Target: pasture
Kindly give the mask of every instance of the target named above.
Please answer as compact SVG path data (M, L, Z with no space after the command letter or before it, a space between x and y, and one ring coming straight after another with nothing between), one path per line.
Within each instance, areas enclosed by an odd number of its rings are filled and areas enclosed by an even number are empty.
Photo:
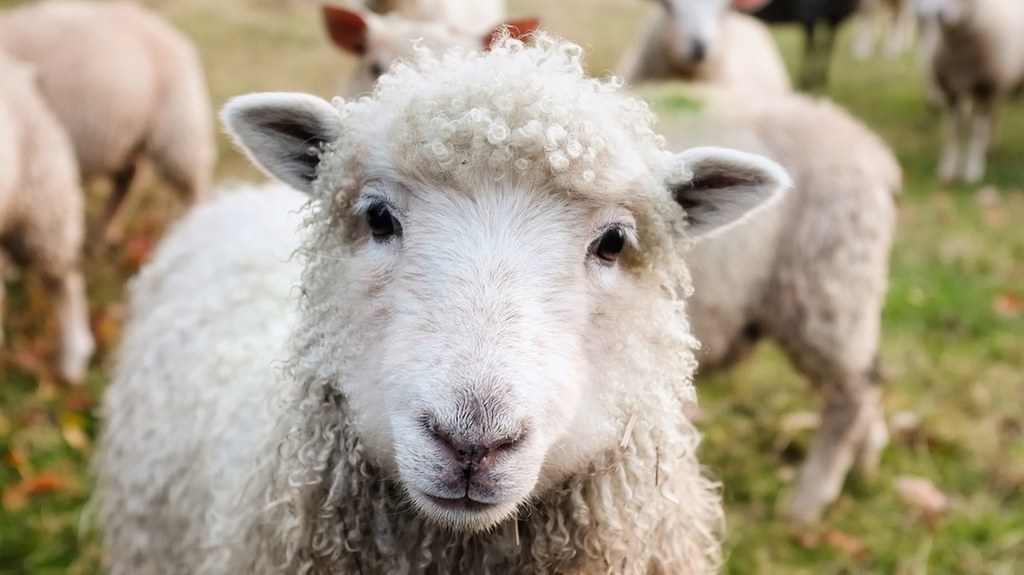
M723 482L728 514L727 572L741 574L937 573L1006 574L1024 572L1024 101L1006 111L984 185L970 187L937 185L933 174L938 153L939 116L925 102L920 66L912 56L856 62L850 58L851 27L846 27L826 93L874 128L895 150L904 169L905 192L899 199L899 223L883 330L885 401L892 437L879 477L871 484L853 478L818 528L798 529L783 521L777 504L788 491L811 436L818 403L778 351L765 345L739 370L701 382L699 425L707 435L700 458ZM85 264L98 351L86 385L72 389L58 382L47 368L54 328L41 288L31 276L10 286L0 371L0 574L99 573L99 544L88 522L89 462L98 422L95 415L123 318L125 283L143 262L179 205L157 190L144 190L129 207L130 233L120 248L92 248ZM266 90L306 91L331 96L352 66L351 59L334 51L322 34L317 3L307 0L149 0L144 3L162 13L194 39L201 51L215 105L238 93ZM510 0L510 15L540 15L547 28L584 45L594 74L612 69L654 3L637 0ZM217 179L262 177L221 137ZM800 36L795 28L775 31L793 72L798 65ZM93 189L89 204L98 210L105 190ZM0 8L20 2L0 0Z

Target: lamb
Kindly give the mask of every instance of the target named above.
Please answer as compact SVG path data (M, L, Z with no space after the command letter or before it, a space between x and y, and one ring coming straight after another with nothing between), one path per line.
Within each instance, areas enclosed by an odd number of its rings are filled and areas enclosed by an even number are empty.
M111 194L96 229L107 242L117 242L122 234L121 211L130 192L139 161L146 158L187 203L205 198L216 153L210 106L201 62L191 42L167 23L142 7L126 2L88 2L81 0L47 0L0 12L0 46L18 58L35 64L46 100L71 137L84 179L109 178L112 182Z
M624 57L617 72L631 85L649 80L678 78L751 89L760 94L784 93L792 90L785 64L770 33L765 26L751 17L729 9L730 0L660 0L662 9L654 14L645 28L641 39Z
M341 90L344 94L351 96L369 92L378 78L396 61L413 57L416 45L441 51L455 46L470 49L489 45L500 32L507 30L518 39L534 31L539 25L539 20L532 18L519 19L497 24L484 33L466 33L455 31L441 22L414 20L398 14L379 16L371 12L326 4L323 8L323 19L329 36L336 47L359 58L357 66Z
M444 25L450 30L461 35L476 36L485 34L506 18L506 4L504 0L365 0L364 5L371 10L380 14L393 12L407 19L421 21L435 21Z
M695 454L700 436L683 411L695 398L690 378L696 362L682 298L691 290L683 256L691 243L777 199L789 182L781 167L755 155L717 148L665 152L646 104L621 94L617 81L585 77L581 47L540 33L530 46L505 37L489 52L420 53L382 77L372 96L330 104L311 96L281 93L240 96L225 107L224 122L257 165L311 197L300 233L282 221L302 201L285 193L226 197L198 210L172 232L136 281L124 342L104 404L105 427L99 447L98 498L112 573L712 573L721 564L721 500L716 483L703 476Z
M933 82L941 92L945 118L944 143L937 177L947 182L959 179L966 183L977 183L984 177L986 156L1001 108L1011 98L1018 95L1024 87L1024 38L1020 33L1024 28L1024 5L1015 0L932 0L919 2L919 11L936 19L938 23L937 41L931 50L930 66ZM961 142L967 140L965 150L961 150Z
M79 266L83 242L84 208L73 151L68 137L39 94L32 68L0 51L0 241L5 257L19 266L41 274L58 317L61 331L57 372L70 382L80 382L84 377L94 344L90 329L84 279ZM0 282L0 305L5 293Z
M804 88L816 88L826 85L838 27L857 10L861 0L735 0L734 5L738 8L769 24L780 24L797 23L803 27L805 40L803 61L801 66L798 84ZM822 43L816 35L819 22L827 27Z
M752 98L748 94L670 85L646 87L642 92L662 115L659 127L672 146L725 145L764 155L782 165L793 178L794 188L782 201L762 210L741 227L729 229L697 245L688 257L695 292L687 303L693 332L702 343L699 359L701 376L729 367L747 356L759 339L772 339L825 399L820 425L795 490L784 512L800 523L814 522L837 496L855 459L864 473L872 477L887 439L877 362L881 317L888 275L888 261L895 224L894 196L901 188L901 170L892 152L876 135L836 105L792 93L774 98ZM657 103L679 100L681 94L692 99L693 105L674 112Z

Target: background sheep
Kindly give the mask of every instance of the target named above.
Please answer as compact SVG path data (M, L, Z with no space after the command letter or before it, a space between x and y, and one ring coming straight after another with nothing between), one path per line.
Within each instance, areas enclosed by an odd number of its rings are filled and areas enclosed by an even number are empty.
M631 85L647 80L677 78L747 88L760 94L788 92L791 88L788 72L774 41L766 27L749 16L729 10L730 0L660 0L661 9L651 17L639 40L624 57L617 72Z
M479 36L487 33L506 18L506 6L504 0L368 0L363 4L375 12L383 14L393 12L407 19L423 21L435 21L444 25L452 31L464 35Z
M202 66L191 42L160 18L142 8L126 2L88 2L76 0L46 0L0 13L0 46L36 67L44 96L72 139L83 177L110 177L113 186L98 228L109 242L120 239L119 213L135 179L138 162L143 158L150 159L159 173L188 203L205 196L215 156L209 101Z
M855 12L861 0L735 0L734 4L739 8L768 23L796 23L801 25L804 31L804 55L800 70L799 85L805 89L826 86L838 27ZM817 35L819 23L823 23L825 27L824 38Z
M323 18L329 37L337 47L358 57L359 62L341 90L342 94L355 95L369 92L377 79L397 60L412 58L417 45L429 49L440 50L456 47L475 49L488 45L498 29L508 28L515 37L522 37L536 29L540 23L535 19L523 19L497 24L480 33L468 33L454 30L442 22L410 19L399 12L382 16L369 12L325 4L323 8Z
M201 209L173 233L137 282L126 343L104 403L107 426L101 451L99 491L113 573L561 572L711 573L719 566L720 501L715 485L702 476L695 455L699 435L681 411L692 399L693 345L680 298L690 287L682 256L690 240L735 220L777 194L787 179L777 165L747 153L705 148L674 154L663 151L645 104L618 95L616 84L584 77L580 47L541 37L536 48L507 40L490 53L419 58L382 77L372 97L332 106L314 97L290 94L251 95L228 104L225 121L252 158L275 176L315 197L299 252L304 260L300 291L286 288L299 266L280 257L300 242L281 235L292 198L233 197ZM251 246L236 233L260 235L267 227L275 240ZM294 312L287 293L302 295Z
M713 90L698 93L690 89L695 105L686 113L664 113L659 126L674 147L719 144L762 154L782 164L794 179L794 189L782 201L756 214L744 226L727 230L697 245L688 257L695 290L688 305L693 331L701 342L700 374L732 365L747 355L760 338L773 339L825 400L821 422L786 514L800 521L816 521L824 507L839 495L845 476L855 460L872 476L888 436L882 410L877 362L882 308L888 279L888 262L895 224L893 197L900 189L901 171L891 151L867 128L833 104L796 95L764 98ZM645 94L656 102L688 93L677 86L651 88Z
M854 46L854 56L864 61L872 56L880 39L884 40L884 49L887 56L896 57L902 54L912 45L915 33L915 13L912 0L860 0L857 17L858 31Z
M90 327L84 280L79 268L83 239L84 210L73 151L67 136L42 99L36 87L34 71L0 51L0 243L6 256L17 265L41 274L48 290L59 320L61 334L58 362L59 374L72 381L81 381L94 347ZM5 294L0 282L0 305Z
M1020 35L1024 27L1024 5L1015 0L920 0L918 9L926 15L933 14L938 22L937 42L931 49L931 71L934 83L942 93L945 119L944 144L938 170L938 177L946 182L958 179L971 184L980 181L985 174L985 158L996 127L1000 110L1008 99L1018 94L1024 85L1024 38Z

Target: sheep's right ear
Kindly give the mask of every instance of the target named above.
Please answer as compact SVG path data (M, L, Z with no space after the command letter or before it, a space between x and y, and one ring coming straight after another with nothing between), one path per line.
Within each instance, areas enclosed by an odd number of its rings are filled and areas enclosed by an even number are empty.
M727 148L699 147L675 155L669 161L664 185L685 211L688 235L692 238L699 238L724 229L777 200L792 183L784 169L776 163L764 157Z
M337 109L325 100L310 95L297 93L257 93L237 97L229 101L221 111L221 118L233 140L247 154L251 161L271 175L300 191L310 194L320 159L320 152L324 146L335 141L341 133L340 117Z

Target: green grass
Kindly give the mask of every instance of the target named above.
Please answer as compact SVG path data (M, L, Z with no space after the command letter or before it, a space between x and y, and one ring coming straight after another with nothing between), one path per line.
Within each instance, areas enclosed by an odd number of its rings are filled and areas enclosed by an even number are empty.
M810 439L811 430L793 428L791 415L816 410L818 404L778 352L767 345L739 369L702 383L703 460L724 482L729 519L727 572L741 574L920 573L1007 574L1024 572L1024 318L1019 306L1024 290L1024 104L1011 107L1004 119L1001 139L991 154L985 187L939 187L932 176L937 155L938 117L925 103L918 66L911 58L851 62L846 31L827 93L873 127L896 151L906 172L884 324L883 359L888 378L885 402L892 421L903 422L884 458L881 474L873 484L852 478L820 528L799 531L782 520L777 511ZM107 377L105 368L118 336L124 285L176 206L157 190L135 203L132 233L124 249L90 255L87 265L94 322L102 348L85 387L71 389L58 383L37 364L51 354L52 325L45 300L33 280L12 286L4 323L8 335L0 367L0 541L0 574L98 573L100 547L81 515L90 491L89 460L97 426L95 409ZM152 0L148 2L197 39L207 67L215 103L241 92L272 89L306 90L329 96L351 67L351 61L333 52L322 38L314 3L310 0ZM539 13L551 28L584 44L595 72L611 70L649 8L636 0L511 0L514 14ZM930 519L900 498L894 486L903 475L927 477L954 500L951 511ZM257 177L222 137L219 177ZM800 38L794 29L777 33L793 71ZM683 99L670 104L685 108L693 103Z

